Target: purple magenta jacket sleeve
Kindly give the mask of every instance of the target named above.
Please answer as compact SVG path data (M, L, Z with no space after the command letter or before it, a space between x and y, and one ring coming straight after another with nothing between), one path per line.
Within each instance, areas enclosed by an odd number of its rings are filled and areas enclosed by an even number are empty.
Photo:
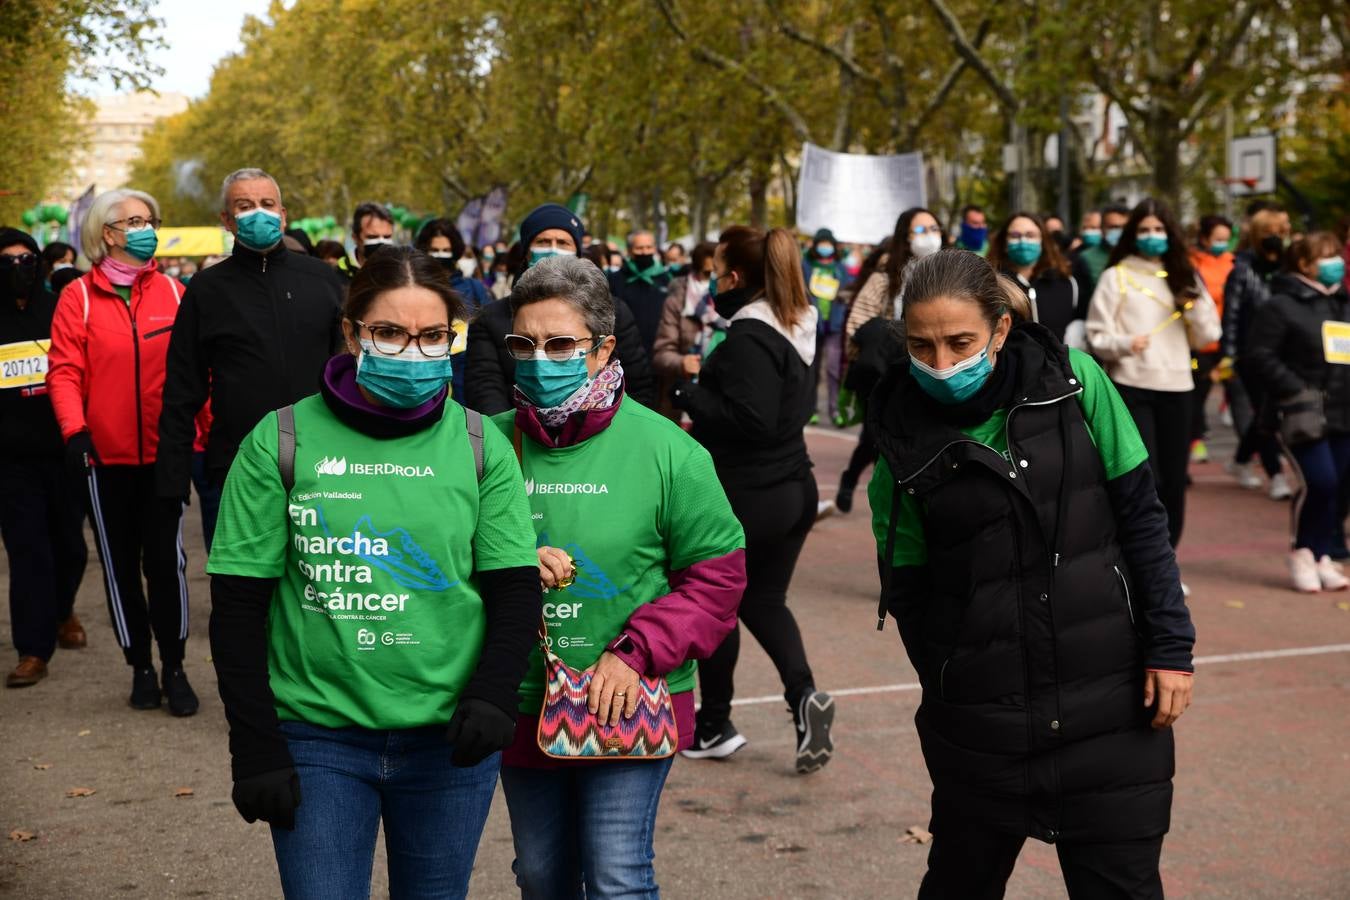
M666 675L691 658L700 659L711 655L736 626L737 612L746 583L745 554L742 548L725 555L696 563L670 575L671 592L639 607L630 617L623 632L607 648L640 674ZM624 634L631 638L632 646L619 650Z

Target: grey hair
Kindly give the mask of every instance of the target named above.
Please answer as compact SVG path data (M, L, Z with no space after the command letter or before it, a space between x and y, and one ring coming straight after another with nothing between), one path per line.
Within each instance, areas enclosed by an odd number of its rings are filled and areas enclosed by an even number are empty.
M513 315L530 303L553 299L561 300L577 309L582 315L589 330L597 337L613 335L615 330L615 303L603 272L589 260L576 256L556 255L541 260L523 273L515 283L509 299Z
M222 183L220 195L220 206L222 211L228 212L227 205L227 197L230 186L235 183L241 181L264 179L269 180L277 190L278 205L281 203L281 192L279 186L273 177L262 169L254 167L247 167L236 170L225 177Z
M94 264L101 262L107 251L103 237L103 227L121 218L120 210L123 203L129 199L137 199L143 202L149 207L154 218L160 218L160 208L154 197L142 191L122 188L107 191L97 196L92 203L81 228L80 243L85 256Z

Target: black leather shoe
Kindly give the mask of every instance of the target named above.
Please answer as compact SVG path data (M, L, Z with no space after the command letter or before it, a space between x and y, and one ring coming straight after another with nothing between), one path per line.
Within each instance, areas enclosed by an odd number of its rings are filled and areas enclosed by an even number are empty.
M185 717L194 715L198 711L199 701L189 682L185 673L180 667L172 670L166 670L163 675L163 692L167 700L170 714L177 717Z
M134 670L132 689L129 700L130 706L136 709L146 710L159 708L161 704L161 692L156 670L152 667Z

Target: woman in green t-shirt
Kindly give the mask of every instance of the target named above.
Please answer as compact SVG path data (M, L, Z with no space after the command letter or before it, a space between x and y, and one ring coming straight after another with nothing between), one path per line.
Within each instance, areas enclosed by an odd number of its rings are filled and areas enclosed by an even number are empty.
M230 733L235 805L245 820L270 822L283 890L289 899L368 895L377 830L385 826L391 896L464 897L496 781L500 751L512 740L522 678L541 610L537 560L523 481L507 440L449 398L451 323L464 312L439 263L418 251L392 250L368 259L351 284L343 315L347 349L326 366L320 393L266 418L245 438L227 479L208 571L212 577L211 646Z
M1026 301L1019 288L972 252L946 249L908 267L900 296L908 361L888 371L869 401L869 417L882 455L869 492L884 575L878 627L892 614L924 691L915 720L933 786L932 847L920 897L999 897L1027 837L1056 844L1070 897L1101 896L1101 885L1134 885L1129 896L1162 896L1157 865L1170 814L1174 765L1171 726L1190 704L1194 634L1145 449L1129 413L1105 374L1086 354L1066 349L1044 325L1013 320Z
M575 670L591 669L589 712L612 725L637 713L643 674L667 678L681 749L693 745L695 660L709 657L733 628L745 583L744 536L706 452L675 423L625 396L623 369L614 358L615 303L601 270L585 259L561 256L541 260L520 277L510 298L514 319L505 344L515 360L515 409L493 419L513 439L520 457L539 547L539 576L547 590L543 611L553 651ZM656 897L652 843L659 800L672 760L559 760L542 754L535 737L545 678L542 654L535 653L521 689L522 703L515 743L503 754L502 783L509 808L517 858L514 869L524 897Z

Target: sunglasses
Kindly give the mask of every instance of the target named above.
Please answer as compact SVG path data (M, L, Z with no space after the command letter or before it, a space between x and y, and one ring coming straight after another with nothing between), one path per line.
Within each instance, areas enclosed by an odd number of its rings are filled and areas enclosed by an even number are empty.
M0 254L0 264L5 264L19 267L36 265L38 259L37 255L30 253L24 253L18 255Z
M563 361L583 356L589 351L578 346L580 343L589 341L593 344L600 338L594 337L556 336L543 341L542 348L544 355L550 360ZM522 361L534 358L540 346L532 339L523 335L509 334L505 338L505 345L510 356L515 360Z

